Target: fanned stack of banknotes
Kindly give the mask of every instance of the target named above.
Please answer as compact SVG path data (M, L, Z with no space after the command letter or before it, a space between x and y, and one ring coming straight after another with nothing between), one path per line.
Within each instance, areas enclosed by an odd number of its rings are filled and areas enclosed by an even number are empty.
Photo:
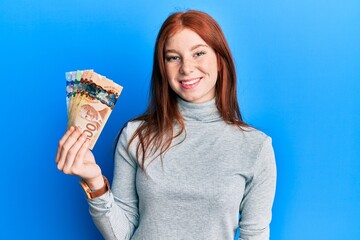
M76 71L66 72L66 98L68 117L68 126L77 126L83 133L84 131L90 140L90 144L89 148L92 150L113 109L116 102L122 91L122 87L111 80L91 70L78 70Z

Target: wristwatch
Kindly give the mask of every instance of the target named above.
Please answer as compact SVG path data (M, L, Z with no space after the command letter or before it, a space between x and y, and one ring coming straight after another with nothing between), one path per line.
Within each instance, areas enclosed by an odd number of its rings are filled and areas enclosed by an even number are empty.
M109 183L106 177L104 175L103 177L105 185L99 189L95 190L91 190L90 188L84 180L80 181L80 184L81 186L84 190L88 199L93 199L101 196L108 191L110 191L110 188Z

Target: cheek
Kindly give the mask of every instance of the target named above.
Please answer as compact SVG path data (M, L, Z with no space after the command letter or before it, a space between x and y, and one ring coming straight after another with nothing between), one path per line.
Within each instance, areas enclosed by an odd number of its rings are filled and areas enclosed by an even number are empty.
M214 57L212 61L212 66L213 72L217 73L219 69L219 62L214 54Z
M167 81L171 89L174 90L176 85L174 84L175 80L175 76L173 67L169 66L170 65L165 65L165 69L166 73Z
M216 63L213 68L213 74L216 80L218 76L218 71L219 73L218 69L218 65Z
M174 76L174 67L167 65L165 65L166 76L167 76L170 81Z
M214 79L216 81L218 77L219 70L219 66L217 61L216 60L213 64L212 70Z
M216 60L215 61L211 61L205 62L207 63L203 65L206 70L210 76L212 80L214 77L215 81L217 79L218 69L218 64Z
M169 66L165 66L166 75L168 79L168 81L174 81L175 77L176 78L178 71L178 67L175 65L167 65Z

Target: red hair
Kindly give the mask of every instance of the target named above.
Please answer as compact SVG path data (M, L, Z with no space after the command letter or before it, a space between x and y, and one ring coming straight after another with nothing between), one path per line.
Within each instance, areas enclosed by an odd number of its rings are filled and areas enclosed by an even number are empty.
M170 147L172 140L182 134L185 130L185 125L181 114L178 109L177 102L177 95L170 87L166 76L164 51L167 40L176 33L186 28L195 32L215 51L218 63L218 77L216 85L216 105L224 121L242 128L248 126L242 119L237 101L236 86L236 76L233 58L223 32L217 22L210 16L203 12L192 10L183 12L177 12L169 16L163 24L158 34L155 46L149 103L146 112L132 120L141 120L142 122L130 140L128 147L133 142L135 138L139 139L136 150L136 155L142 169L145 171L145 162L146 158L158 152L160 156ZM174 122L178 123L180 127L179 131L174 134Z

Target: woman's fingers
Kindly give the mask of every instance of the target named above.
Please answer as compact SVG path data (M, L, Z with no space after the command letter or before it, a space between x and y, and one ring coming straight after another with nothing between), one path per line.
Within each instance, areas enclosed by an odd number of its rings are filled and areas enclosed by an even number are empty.
M56 161L58 169L66 174L76 175L84 179L92 179L96 177L101 175L101 171L100 167L96 164L95 159L93 155L89 149L90 141L87 137L85 133L81 133L81 131L76 127L70 127L66 132L59 142L58 148L57 150Z
M85 140L82 144L80 148L77 153L76 157L74 160L72 168L72 173L76 175L81 175L81 171L84 170L83 164L84 166L84 161L87 151L89 151L90 141L87 137L86 139L86 134L83 134L85 138Z
M66 132L62 138L60 140L58 144L57 152L55 160L57 164L58 163L60 159L60 152L63 145L70 135L75 129L72 125Z
M83 146L87 138L85 133L82 133L78 138L77 140L68 151L64 165L63 170L64 173L67 174L74 174L74 170L73 165L75 160L81 164L82 164L83 160L83 156L80 155L85 155L80 151L84 151L82 146Z
M69 151L78 139L81 133L79 129L75 128L69 136L64 141L64 142L59 143L59 157L57 165L58 169L62 171L65 163L68 158L68 153ZM76 156L75 154L74 157Z

